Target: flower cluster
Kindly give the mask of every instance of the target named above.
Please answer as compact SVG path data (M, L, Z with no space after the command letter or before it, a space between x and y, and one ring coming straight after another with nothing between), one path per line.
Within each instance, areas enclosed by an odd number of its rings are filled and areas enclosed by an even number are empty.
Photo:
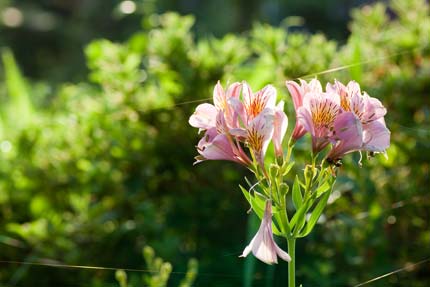
M362 92L358 83L350 81L346 86L336 80L334 84L328 83L324 92L319 80L313 79L308 83L300 79L300 85L292 80L285 83L292 97L296 114L296 125L292 135L293 140L299 139L308 131L312 137L312 148L314 154L319 152L331 143L332 147L327 156L328 162L336 163L346 154L355 151L367 151L373 153L383 153L389 147L390 139L390 133L385 124L384 117L386 110L378 99L369 96L366 92Z
M196 147L200 155L196 157L196 163L206 160L228 160L240 163L246 166L250 166L255 162L264 172L264 157L271 140L274 144L276 155L282 158L282 143L287 127L287 117L283 110L284 102L280 101L276 106L276 89L269 84L261 90L254 93L246 82L231 84L225 92L218 81L213 92L213 99L214 105L205 103L198 106L189 120L190 125L197 128L201 131L205 131L205 134ZM253 161L243 149L242 145L247 146Z
M334 182L335 177L332 171L332 165L339 166L340 161L345 154L356 151L366 151L372 153L384 153L390 142L390 133L385 124L384 118L386 111L380 101L361 91L360 87L354 80L345 85L337 81L327 84L325 91L318 80L314 79L308 82L302 80L298 83L293 81L287 81L286 85L291 95L296 113L296 124L290 138L285 158L282 144L287 128L288 120L284 110L284 101L276 102L276 90L271 84L254 93L246 82L232 84L225 90L217 83L213 92L213 104L206 103L199 105L189 120L190 125L204 131L204 135L197 145L198 154L196 163L206 160L230 160L248 167L255 175L258 181L247 190L241 187L242 191L254 210L262 220L258 231L240 257L245 257L251 252L259 259L268 264L278 263L278 256L289 263L290 286L294 286L294 249L296 239L306 236L313 228L328 201ZM312 163L304 166L302 180L296 174L291 190L286 177L294 164L290 159L294 143L308 133L312 136ZM272 141L277 159L270 166L270 173L265 170L265 154ZM273 237L273 231L287 239L290 255L278 247ZM288 217L287 200L290 200L295 209L294 215ZM327 152L324 157L316 156L327 147ZM276 212L272 219L272 203ZM287 194L290 189L292 194L288 199ZM322 160L320 164L315 163L318 158Z

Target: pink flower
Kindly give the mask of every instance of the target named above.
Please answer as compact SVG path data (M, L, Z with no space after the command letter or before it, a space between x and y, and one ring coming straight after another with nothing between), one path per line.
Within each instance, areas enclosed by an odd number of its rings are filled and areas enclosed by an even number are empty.
M362 93L359 85L355 82L351 81L345 86L340 82L336 81L333 85L327 84L327 90L334 92L338 95L343 112L339 116L335 123L333 140L337 141L327 156L328 160L339 160L343 155L354 151L361 150L373 152L384 152L390 146L390 132L385 125L384 116L387 111L379 100L371 97L365 92Z
M386 109L378 99L371 97L365 92L362 93L359 84L354 81L350 81L345 87L340 81L335 80L335 83L332 85L327 83L327 92L334 93L338 95L343 112L344 111L350 111L354 113L360 120L362 124L366 124L379 119L383 117L386 113Z
M322 89L321 85L319 81L313 78L308 84L306 81L300 79L300 85L293 81L286 81L286 85L291 95L296 113L296 122L295 127L292 134L292 137L295 141L299 139L307 132L303 125L299 121L297 117L298 110L303 104L303 99L307 93L321 93Z
M200 155L196 156L196 160L195 164L199 163L205 160L227 160L236 162L241 164L248 165L251 163L247 155L243 151L240 146L234 143L229 139L227 135L223 134L218 134L216 128L212 128L207 130L203 138L198 142L197 150Z
M366 92L362 93L359 86L356 82L352 81L346 86L336 80L333 85L327 84L327 90L334 92L338 95L341 105L342 111L335 121L334 128L334 134L332 138L335 142L333 148L329 153L327 157L329 161L337 161L341 159L343 155L355 151L362 150L372 152L384 152L389 147L390 141L390 133L385 124L383 116L386 114L386 110L378 99L370 97Z
M242 96L243 94L243 103L245 114L247 124L260 114L263 110L267 109L275 109L276 97L277 94L275 88L271 85L266 85L263 89L259 91L254 94L248 84L245 81L243 84Z
M244 250L240 257L245 257L252 251L255 257L267 264L278 264L278 256L282 259L288 262L291 261L291 257L284 251L278 246L274 240L272 230L272 205L269 199L266 203L265 212L259 230L249 244Z
M264 172L265 169L264 164L264 160L266 152L274 131L274 111L270 109L265 109L256 117L250 122L246 130L247 133L246 138L246 142L249 146L251 150L254 154L257 161Z
M312 143L313 153L315 154L319 152L329 144L332 133L334 122L340 110L339 98L335 94L327 93L307 93L305 98L303 100L303 105L298 110L297 114L298 122L303 126L305 130L311 134L312 138Z
M220 159L236 161L246 165L250 164L251 161L243 150L241 144L249 148L250 152L258 165L265 173L264 160L269 143L273 140L277 157L282 155L282 143L287 127L287 117L283 110L283 101L276 106L276 91L274 87L270 85L265 86L263 89L254 93L246 82L231 84L225 93L219 81L214 88L213 97L214 105L208 104L202 104L197 107L195 113L190 117L189 122L191 126L199 128L200 131L207 130L206 134L197 147L200 154L197 158L197 162L207 159ZM242 87L242 98L239 96Z
M276 91L274 87L270 85L265 86L262 90L253 93L251 89L246 82L243 82L243 88L242 92L243 98L243 102L238 99L231 99L230 102L243 125L234 129L230 129L230 133L245 143L249 147L261 169L265 172L264 159L269 143L273 139L277 154L282 154L282 149L281 144L287 128L287 117L283 110L283 101L276 106Z

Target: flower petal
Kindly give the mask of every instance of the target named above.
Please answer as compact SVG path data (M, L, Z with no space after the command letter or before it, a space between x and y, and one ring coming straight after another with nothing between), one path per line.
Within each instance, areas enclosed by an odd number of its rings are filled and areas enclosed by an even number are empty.
M242 84L238 82L233 82L228 88L226 94L226 99L229 100L231 98L239 98L240 94L240 89L241 91Z
M287 116L284 111L284 102L280 101L276 107L275 109L274 124L274 130L272 138L274 144L276 157L277 156L281 158L283 154L282 147L282 142L286 132L288 125L288 120Z
M344 155L351 152L356 151L361 149L363 145L363 138L362 125L360 121L353 112L343 112L337 116L334 125L334 136L332 137L336 142L336 143L327 156L328 159L335 160L341 159Z
M311 113L305 107L301 107L298 109L297 116L297 121L302 125L305 130L313 135L315 134L315 131L312 119Z
M321 138L325 138L330 136L330 131L333 126L334 121L336 117L340 110L340 100L336 94L328 93L308 93L303 102L303 107L308 110L312 118L313 132L310 131L313 137ZM304 123L302 123L307 130L307 128Z
M382 117L378 120L370 123L363 126L363 132L364 150L375 152L384 152L389 147L390 143L390 132L386 127L384 119Z
M262 233L258 233L256 236L255 241L252 246L252 251L255 257L262 261L263 262L270 265L272 264L276 264L278 263L276 250L273 243L273 238L269 238L271 237L267 234L267 231L266 231Z
M219 81L218 81L214 88L213 93L213 100L215 107L219 110L224 110L226 106L226 96L223 88Z
M197 147L198 151L203 158L207 160L228 160L237 162L242 163L236 156L233 150L232 145L225 134L217 134L216 128L212 128L206 132L205 136L200 140ZM201 160L197 161L200 162Z
M291 258L289 254L283 250L275 243L276 252L279 257L285 261L290 262L291 260Z
M269 108L274 108L276 100L276 89L271 85L267 85L261 90L253 94L251 89L245 82L243 85L243 102L246 113L247 119L247 124L253 119L259 115L264 109Z
M251 241L245 248L243 251L243 253L238 257L247 257L252 250L252 247L254 243L256 235L255 237L254 235L254 237Z
M297 111L298 108L302 106L303 103L304 91L302 87L294 81L286 81L286 85L289 91L292 98L295 110Z
M364 96L365 102L364 100L363 115L362 120L363 124L366 124L371 122L372 121L377 120L383 117L386 113L386 109L379 100L364 93L363 98Z
M189 124L194 127L198 128L202 130L206 130L215 127L216 123L217 110L214 105L209 104L205 103L198 106L197 106L196 110L193 115L189 118Z
M305 94L310 92L315 93L321 93L323 92L322 87L320 81L315 78L308 83L305 81L301 79L300 80L302 86L303 86Z
M274 118L274 109L265 109L262 113L252 120L247 129L247 142L250 148L254 153L260 166L264 171L264 159L266 151L272 137L274 129L274 124L273 126Z

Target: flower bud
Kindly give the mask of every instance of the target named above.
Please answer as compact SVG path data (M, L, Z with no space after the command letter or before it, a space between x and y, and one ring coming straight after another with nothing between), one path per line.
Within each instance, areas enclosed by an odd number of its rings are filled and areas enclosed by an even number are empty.
M275 164L271 164L270 166L270 170L269 168L271 178L273 179L277 177L279 173L279 166Z
M280 196L281 198L285 196L288 192L289 190L289 186L285 183L281 183L279 187L280 192Z
M314 167L310 165L306 165L304 172L305 180L306 184L310 183L312 180L314 176L314 172L315 168Z

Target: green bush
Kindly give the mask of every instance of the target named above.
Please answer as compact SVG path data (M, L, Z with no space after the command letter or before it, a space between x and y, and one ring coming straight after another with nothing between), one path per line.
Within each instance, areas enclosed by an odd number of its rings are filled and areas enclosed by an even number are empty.
M387 123L393 134L387 161L381 156L365 162L363 169L358 167L356 157L349 157L338 179L336 194L327 210L326 223L318 226L315 233L298 246L299 276L305 286L338 286L352 285L430 255L427 247L430 243L427 190L430 158L429 148L430 36L429 5L425 0L392 1L388 7L384 4L367 5L352 12L351 35L343 45L319 35L291 32L288 28L257 24L246 34L196 39L191 31L194 21L192 16L180 16L174 13L147 16L156 19L125 41L117 43L104 39L94 41L85 48L89 72L88 81L57 86L24 80L9 50L2 51L3 69L0 91L0 238L2 260L43 262L52 260L67 264L105 266L128 268L146 265L139 252L146 245L151 245L182 271L186 273L186 257L198 257L202 277L197 278L196 286L238 286L241 282L243 260L237 258L245 244L247 206L237 186L246 171L229 164L210 162L191 167L198 137L186 122L197 101L211 97L214 84L219 80L225 83L246 79L255 90L272 82L287 102L291 130L294 120L292 104L284 86L285 79L317 77L323 80L357 80L368 93L381 99L388 108ZM116 285L113 272L60 269L3 264L0 270L0 283L24 286L52 286L68 284L99 286ZM424 286L430 277L418 270L380 281L373 286ZM286 265L280 264L274 274L257 264L253 283L271 282L280 286L286 282ZM182 276L170 276L172 286L178 285ZM356 216L362 212L367 212L361 219ZM325 73L319 72L344 66Z

